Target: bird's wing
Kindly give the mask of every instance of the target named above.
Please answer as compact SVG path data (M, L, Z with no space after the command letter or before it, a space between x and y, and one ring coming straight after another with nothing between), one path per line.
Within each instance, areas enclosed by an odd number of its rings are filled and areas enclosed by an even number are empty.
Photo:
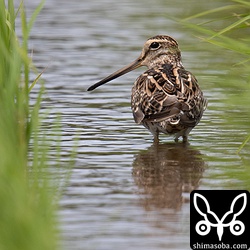
M203 95L197 83L196 78L182 67L174 67L171 65L165 65L160 68L147 70L145 73L138 77L133 87L132 91L131 104L135 121L135 122L140 123L143 121L159 122L182 114L182 122L187 126L195 126L201 117L204 106L204 100Z

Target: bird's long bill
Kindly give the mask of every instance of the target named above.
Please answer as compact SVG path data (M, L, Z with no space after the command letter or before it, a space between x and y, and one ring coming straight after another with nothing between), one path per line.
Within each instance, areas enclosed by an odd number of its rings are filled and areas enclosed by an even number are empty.
M141 66L141 59L139 58L135 60L135 61L128 65L118 70L105 78L91 86L86 90L91 91L104 84L125 74Z

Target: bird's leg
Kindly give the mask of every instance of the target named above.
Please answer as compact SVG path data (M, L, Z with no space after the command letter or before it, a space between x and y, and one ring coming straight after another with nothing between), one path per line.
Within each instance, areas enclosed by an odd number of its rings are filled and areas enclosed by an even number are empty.
M187 143L188 141L188 137L189 136L185 135L183 137L183 143Z
M159 131L156 131L153 133L154 137L154 143L158 144L159 142Z

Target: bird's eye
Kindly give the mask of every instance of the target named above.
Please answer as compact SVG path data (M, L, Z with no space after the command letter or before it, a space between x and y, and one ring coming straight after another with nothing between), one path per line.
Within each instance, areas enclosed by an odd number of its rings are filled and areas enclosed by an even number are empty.
M150 44L150 48L153 49L158 49L160 46L161 45L157 42L153 42Z

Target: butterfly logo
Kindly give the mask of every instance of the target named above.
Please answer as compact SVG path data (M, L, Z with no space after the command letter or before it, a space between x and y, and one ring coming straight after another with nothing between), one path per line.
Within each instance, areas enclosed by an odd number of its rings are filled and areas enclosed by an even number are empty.
M247 203L247 194L245 193L240 194L235 197L232 202L230 208L230 210L225 213L220 220L217 215L212 211L210 210L210 206L206 198L202 195L198 193L194 193L193 203L196 210L204 219L203 219L196 223L195 229L198 234L202 236L208 235L212 227L218 228L217 229L217 234L220 242L222 240L223 232L224 234L224 229L225 227L229 227L231 233L236 236L243 234L245 230L245 226L242 221L236 219L243 212L246 207ZM239 203L240 199L243 199L243 203L242 207L238 210L235 206L236 203ZM199 200L205 204L205 210L204 212L204 207L203 205L203 209L198 207L198 200ZM229 219L232 217L231 221L226 223L225 224L225 220L229 218ZM212 220L213 222L210 221Z

